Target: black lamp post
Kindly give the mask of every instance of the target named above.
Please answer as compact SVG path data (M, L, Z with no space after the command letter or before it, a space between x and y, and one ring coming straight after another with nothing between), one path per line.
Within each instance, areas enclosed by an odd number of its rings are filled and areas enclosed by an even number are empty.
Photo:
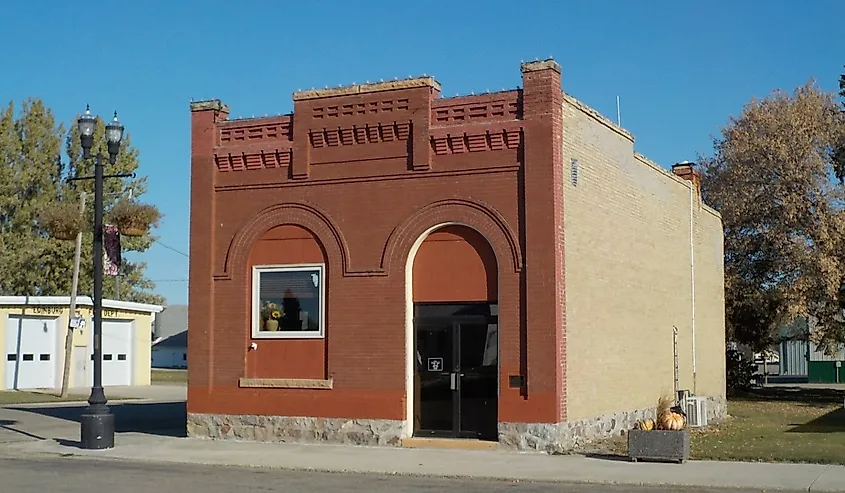
M132 174L121 174L105 175L103 170L102 153L98 152L95 158L95 172L93 177L74 177L69 180L94 180L94 212L95 216L93 232L93 270L94 284L93 317L94 371L93 386L88 401L89 405L81 417L81 448L86 449L104 449L113 447L115 430L114 415L110 413L102 384L102 324L103 260L103 183L105 178L122 178L135 176ZM83 154L83 159L89 159L94 142L93 136L96 126L96 118L90 114L90 108L86 106L86 112L77 120ZM106 134L108 145L109 163L116 164L124 129L115 112L113 120L106 127Z

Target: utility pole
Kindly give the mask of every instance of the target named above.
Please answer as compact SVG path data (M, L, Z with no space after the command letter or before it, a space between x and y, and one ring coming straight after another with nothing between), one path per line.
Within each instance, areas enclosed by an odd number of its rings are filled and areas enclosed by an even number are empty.
M63 374L61 392L61 397L65 399L68 395L73 343L74 329L72 322L76 313L76 302L81 255L82 230L77 235L75 249L74 266L72 284L72 288L70 298L70 309L68 323L68 328L66 336ZM86 193L82 191L80 203L80 214L83 215L85 210Z

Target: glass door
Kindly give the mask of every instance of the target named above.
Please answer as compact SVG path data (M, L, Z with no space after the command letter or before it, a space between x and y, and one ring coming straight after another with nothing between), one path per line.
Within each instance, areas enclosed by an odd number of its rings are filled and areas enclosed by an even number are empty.
M453 317L416 321L414 428L416 436L473 438L489 440L498 440L498 326L494 317Z
M440 323L421 323L416 325L415 384L415 434L419 436L455 436L458 410L456 401L457 377L455 370L455 338L454 325L447 320Z
M455 323L459 346L458 383L457 399L459 425L458 432L459 437L498 440L498 325L491 320Z

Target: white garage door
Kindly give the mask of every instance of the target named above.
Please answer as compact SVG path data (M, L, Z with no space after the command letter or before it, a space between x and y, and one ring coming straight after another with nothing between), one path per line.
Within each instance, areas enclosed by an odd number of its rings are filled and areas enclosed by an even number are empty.
M120 386L132 384L132 359L133 322L124 320L107 320L102 321L102 351L103 355L102 374L103 386ZM92 359L93 362L93 325L90 330ZM93 363L90 370L89 382L93 385Z
M57 358L58 319L27 316L16 316L10 315L7 320L5 340L5 389L23 389L56 388Z

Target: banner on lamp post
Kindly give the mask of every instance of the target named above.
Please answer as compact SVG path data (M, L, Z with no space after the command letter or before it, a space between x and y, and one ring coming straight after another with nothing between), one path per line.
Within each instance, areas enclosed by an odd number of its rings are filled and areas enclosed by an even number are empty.
M104 239L103 237L104 253L103 259L104 265L104 275L109 276L118 276L121 263L121 253L120 236L117 227L112 225L104 225Z

